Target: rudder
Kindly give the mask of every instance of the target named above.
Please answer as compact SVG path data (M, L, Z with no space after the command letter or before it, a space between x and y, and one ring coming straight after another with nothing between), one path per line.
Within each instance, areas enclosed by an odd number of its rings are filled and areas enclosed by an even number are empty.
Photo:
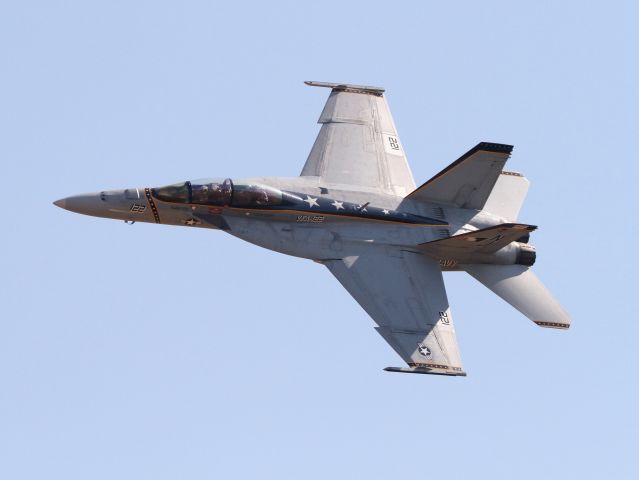
M484 210L503 218L504 220L512 222L516 221L519 213L527 194L530 183L523 175L513 172L502 171L484 206Z

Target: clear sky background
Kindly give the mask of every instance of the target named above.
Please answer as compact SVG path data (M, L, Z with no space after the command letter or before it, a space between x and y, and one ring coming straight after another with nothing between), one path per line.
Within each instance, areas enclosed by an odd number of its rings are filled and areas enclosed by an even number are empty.
M5 2L0 7L0 158L3 203L0 247L0 479L88 479L347 478L636 479L638 414L637 355L637 167L639 63L636 2L160 2ZM388 374L381 369L402 362L373 329L373 323L322 265L260 249L217 231L120 222L75 215L52 206L51 201L74 193L167 183L206 176L298 175L319 128L316 122L329 91L304 87L303 79L383 85L418 185L482 140L516 145L507 169L524 172L532 183L520 220L541 226L532 238L539 251L535 271L573 315L570 331L541 330L466 274L448 274L445 278L468 378Z

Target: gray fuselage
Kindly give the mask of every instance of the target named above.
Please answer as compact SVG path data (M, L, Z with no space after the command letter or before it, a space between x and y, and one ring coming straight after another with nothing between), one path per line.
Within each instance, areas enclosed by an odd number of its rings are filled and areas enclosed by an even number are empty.
M354 189L352 185L327 184L314 177L256 177L241 180L241 185L258 185L282 192L293 192L298 201L292 206L211 204L193 203L187 198L162 200L156 188L140 188L106 191L70 197L56 202L58 206L80 213L135 222L157 223L204 228L220 229L253 244L285 254L315 260L342 258L359 253L362 247L401 247L415 252L416 245L503 223L503 219L482 211L450 207L439 204L413 201L364 188Z

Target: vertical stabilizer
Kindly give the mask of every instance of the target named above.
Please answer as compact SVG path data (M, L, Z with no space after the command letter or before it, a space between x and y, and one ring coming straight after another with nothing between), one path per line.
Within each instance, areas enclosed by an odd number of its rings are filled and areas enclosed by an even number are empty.
M443 170L408 195L406 199L419 202L425 202L440 203L462 208L482 210L498 179L506 162L510 157L513 147L509 145L485 142L481 142Z
M484 210L501 217L505 220L511 222L516 221L520 210L527 194L529 186L529 182L525 177L518 173L502 171L484 206Z

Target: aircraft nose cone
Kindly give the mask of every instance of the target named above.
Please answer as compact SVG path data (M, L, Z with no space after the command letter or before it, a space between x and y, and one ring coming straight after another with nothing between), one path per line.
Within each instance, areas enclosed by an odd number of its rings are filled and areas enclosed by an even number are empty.
M129 189L127 190L111 190L70 196L53 202L56 206L75 213L99 217L126 220L138 220L142 221L148 218L139 210L132 211L132 205L140 201L139 189Z
M95 215L100 213L99 197L94 194L85 194L83 195L77 195L68 197L55 201L54 205L72 212L90 215Z

